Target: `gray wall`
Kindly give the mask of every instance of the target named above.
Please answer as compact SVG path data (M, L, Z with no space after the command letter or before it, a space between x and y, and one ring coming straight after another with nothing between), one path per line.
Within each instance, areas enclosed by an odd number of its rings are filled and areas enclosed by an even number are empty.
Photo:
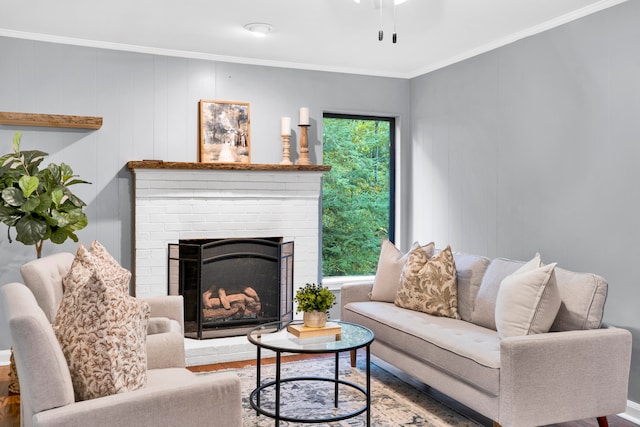
M435 240L439 247L451 243L453 250L527 260L539 251L545 262L557 261L563 268L600 274L610 282L604 321L632 331L634 337L632 370L629 399L640 403L640 269L638 245L640 238L640 68L640 1L626 3L488 53L414 79L411 83L412 180L414 184L411 200L412 229L409 234L423 241Z
M15 111L104 116L104 125L98 132L0 126L0 153L9 152L15 130L24 130L23 148L49 151L51 161L69 163L79 175L94 184L75 188L88 205L89 226L78 234L83 242L99 239L128 268L131 264L131 177L125 165L128 160L153 159L194 162L197 158L197 101L204 98L251 102L252 162L277 163L280 158L279 118L287 114L296 120L298 106L310 106L312 121L312 161L321 160L321 116L323 111L395 115L400 118L401 223L400 242L435 240L439 246L450 243L454 250L527 260L538 250L546 262L557 261L562 267L601 274L610 282L605 321L632 330L635 342L629 399L640 403L640 319L636 305L640 295L636 242L640 241L640 196L638 191L640 148L640 25L640 2L630 2L410 81L242 65L67 46L0 37L0 111ZM35 256L35 249L9 242L0 225L0 284L20 280L18 267ZM0 349L9 347L6 326L0 315ZM73 242L58 248L47 242L44 253L75 249Z
M14 131L23 130L22 149L42 149L50 154L49 161L69 163L78 175L93 184L73 187L88 206L89 227L78 232L81 242L88 243L97 238L127 268L131 267L132 177L126 166L128 160L157 159L172 161L196 161L198 149L198 100L213 99L249 102L251 110L251 155L253 163L278 163L281 159L280 116L291 116L295 135L299 106L309 106L312 125L309 138L312 164L321 162L322 111L396 115L404 130L402 135L408 135L409 81L405 80L265 67L149 55L54 44L0 37L0 111L4 111L103 116L104 125L99 131L88 131L0 126L0 154L10 152ZM20 280L19 266L35 257L35 249L16 242L9 244L4 225L0 225L0 284ZM76 244L72 242L59 246L46 242L43 255L64 250L75 252ZM0 350L10 346L5 318L0 314Z

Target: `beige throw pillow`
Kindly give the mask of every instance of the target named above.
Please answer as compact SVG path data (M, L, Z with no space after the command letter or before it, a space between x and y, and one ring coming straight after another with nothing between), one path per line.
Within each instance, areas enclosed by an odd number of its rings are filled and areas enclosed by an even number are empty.
M409 257L402 271L400 282L400 286L395 299L395 304L401 307L443 317L460 318L457 309L457 291L456 270L451 248L448 246L430 259L423 251L415 249L409 252Z
M490 329L497 330L495 322L496 302L498 293L502 280L519 269L530 269L542 266L539 253L536 253L533 259L525 263L518 261L502 258L495 258L489 265L482 278L480 286L475 299L471 318L471 322L477 325Z
M515 272L502 280L496 300L495 316L497 332L501 338L542 333L548 332L555 319L561 304L561 300L555 276L555 263L538 267L530 262L524 265Z
M385 302L394 302L400 283L400 276L405 263L408 258L408 253L404 254L391 242L387 238L382 239L380 254L373 286L370 296L371 300ZM433 256L435 249L435 245L433 242L421 247L418 242L415 242L410 250L421 248L429 259Z
M84 247L80 245L72 266L64 281L67 285L53 325L55 333L69 366L76 400L86 400L140 388L146 384L147 372L146 334L151 308L147 303L125 294L111 282L104 280L101 274L103 268L97 267L94 259Z

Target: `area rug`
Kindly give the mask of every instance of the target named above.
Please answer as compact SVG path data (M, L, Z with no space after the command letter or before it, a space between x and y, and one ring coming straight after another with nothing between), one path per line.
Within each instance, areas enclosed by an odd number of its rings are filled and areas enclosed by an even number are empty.
M440 427L445 426L477 427L481 425L458 413L372 363L371 370L372 403L371 426L379 427L420 426ZM333 409L334 388L332 383L320 381L310 381L301 383L284 383L281 389L281 415L316 419L353 412L364 405L364 398L361 393L346 386L339 386L339 409ZM252 366L246 368L234 370L241 378L244 414L243 415L244 426L259 427L274 426L274 420L263 415L258 417L249 402L250 393L256 386L256 367ZM291 362L282 364L282 377L308 376L332 378L335 358L330 357ZM364 387L366 383L366 375L363 362L359 361L358 367L352 370L348 358L341 358L339 367L340 379L355 383ZM339 427L357 427L366 425L366 415L362 414L353 418L330 423L308 424L281 421L280 426L290 427L308 425ZM262 392L261 401L263 407L273 411L273 387ZM266 381L275 379L275 365L262 365L262 380Z

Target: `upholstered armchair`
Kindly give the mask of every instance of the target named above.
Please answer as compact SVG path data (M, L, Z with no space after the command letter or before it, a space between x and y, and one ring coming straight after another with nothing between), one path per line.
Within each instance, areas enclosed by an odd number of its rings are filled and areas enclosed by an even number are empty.
M147 360L149 369L177 367L175 368L185 368L184 333L183 301L181 296L161 296L142 299L150 305L151 315L147 332ZM63 296L63 287L62 280L66 275L70 268L74 259L74 254L63 252L30 261L21 267L21 274L25 284L32 292L49 322L53 323Z
M242 426L242 413L240 379L235 374L228 372L213 373L208 375L197 375L184 368L146 369L146 382L141 388L75 402L71 375L63 352L49 321L30 290L21 283L11 283L0 288L4 305L1 312L6 315L11 333L12 345L19 376L21 392L21 426L60 427L83 427L88 425L100 427L115 426L125 426L147 427L188 425L199 426L209 425Z

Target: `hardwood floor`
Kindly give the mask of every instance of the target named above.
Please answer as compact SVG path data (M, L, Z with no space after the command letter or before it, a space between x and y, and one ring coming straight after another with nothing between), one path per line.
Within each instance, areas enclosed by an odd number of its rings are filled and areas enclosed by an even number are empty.
M9 366L0 366L0 427L19 427L20 424L19 419L20 412L19 395L9 394L8 390L9 376Z
M0 427L19 427L20 402L19 395L8 394L8 380L9 370L8 366L0 366ZM491 421L441 394L424 384L410 378L386 364L376 361L378 364L422 391L440 401L446 405L488 427L492 427ZM243 361L199 366L188 368L194 372L206 372L224 369L241 368L248 366L254 366L256 362L248 361ZM595 419L582 420L566 423L552 425L551 427L598 427L598 423ZM639 426L618 416L608 417L609 427L637 427ZM300 360L319 356L308 355L286 356L285 361ZM263 359L264 363L275 363L275 359Z

